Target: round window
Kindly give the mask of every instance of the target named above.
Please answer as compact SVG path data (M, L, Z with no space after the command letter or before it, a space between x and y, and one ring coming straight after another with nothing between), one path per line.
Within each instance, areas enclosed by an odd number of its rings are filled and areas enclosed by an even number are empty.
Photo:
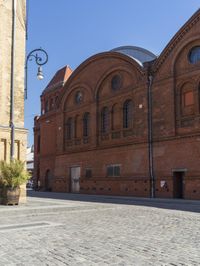
M193 64L195 64L199 62L200 62L200 46L195 46L197 47L194 47L190 50L189 55L189 62Z
M78 104L82 102L83 95L82 94L80 91L78 91L75 96L75 102Z
M113 76L113 77L111 81L111 85L113 91L114 90L115 91L120 89L122 85L122 80L120 75L117 75Z

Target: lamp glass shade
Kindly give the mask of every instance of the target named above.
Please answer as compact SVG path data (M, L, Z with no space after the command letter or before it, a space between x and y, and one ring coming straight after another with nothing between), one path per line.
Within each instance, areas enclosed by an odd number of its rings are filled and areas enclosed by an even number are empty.
M37 76L38 80L42 80L44 78L42 70L42 67L40 66L39 65L38 70Z

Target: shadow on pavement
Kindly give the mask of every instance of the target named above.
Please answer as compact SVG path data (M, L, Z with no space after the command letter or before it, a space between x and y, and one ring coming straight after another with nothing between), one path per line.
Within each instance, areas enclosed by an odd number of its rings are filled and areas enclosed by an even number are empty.
M85 202L105 203L114 204L120 204L131 205L151 207L158 208L176 210L192 212L200 213L200 201L187 200L181 199L168 199L154 198L156 199L148 198L143 198L127 197L119 196L97 195L78 194L66 193L44 192L29 190L27 192L28 197L34 197L42 199L42 198L51 199L65 200Z

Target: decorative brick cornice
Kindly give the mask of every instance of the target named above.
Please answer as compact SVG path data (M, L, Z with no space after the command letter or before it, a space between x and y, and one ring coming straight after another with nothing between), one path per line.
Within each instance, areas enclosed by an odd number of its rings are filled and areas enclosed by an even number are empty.
M153 72L156 72L165 61L166 59L172 51L183 38L191 29L195 24L197 24L200 19L200 9L198 9L194 14L181 28L175 35L168 44L153 65Z
M43 90L42 95L46 94L47 93L51 92L60 87L63 87L66 81L61 81L48 87L44 89L44 92Z

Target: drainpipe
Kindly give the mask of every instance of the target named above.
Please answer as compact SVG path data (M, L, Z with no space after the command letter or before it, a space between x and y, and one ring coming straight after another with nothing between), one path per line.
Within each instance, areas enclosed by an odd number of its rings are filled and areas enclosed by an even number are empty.
M153 134L152 115L152 90L153 76L152 74L148 72L148 96L147 94L148 102L148 148L149 166L150 185L150 197L153 198L155 197L155 179L154 172L153 153Z
M14 86L15 68L15 40L16 36L15 32L16 26L16 16L17 0L13 0L12 3L12 35L11 54L11 78L10 97L10 120L11 138L10 156L10 160L13 160L14 158L14 153L15 135L14 114Z

